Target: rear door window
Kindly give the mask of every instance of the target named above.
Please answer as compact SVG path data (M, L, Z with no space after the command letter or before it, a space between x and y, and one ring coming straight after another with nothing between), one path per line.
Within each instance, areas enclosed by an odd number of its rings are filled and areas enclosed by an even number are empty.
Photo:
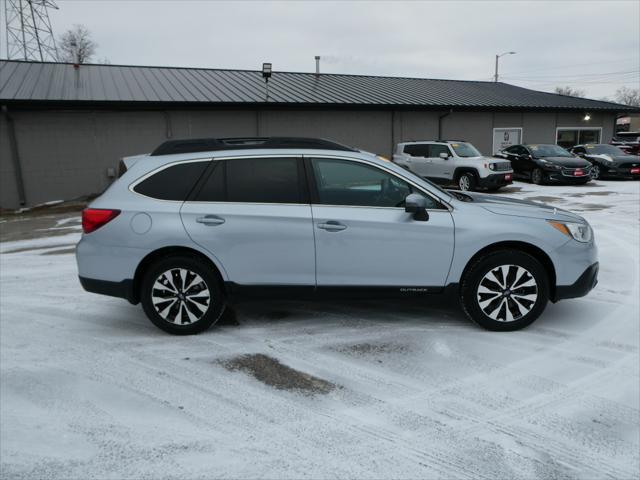
M239 203L307 203L301 167L301 161L296 158L252 158L246 159L217 160L215 168L194 200L211 202L220 201Z
M153 198L163 200L180 201L184 201L209 164L208 160L203 161L187 162L170 166L154 173L134 186L133 190L137 193Z
M409 155L413 157L428 157L429 153L429 144L412 144L404 146L404 153Z

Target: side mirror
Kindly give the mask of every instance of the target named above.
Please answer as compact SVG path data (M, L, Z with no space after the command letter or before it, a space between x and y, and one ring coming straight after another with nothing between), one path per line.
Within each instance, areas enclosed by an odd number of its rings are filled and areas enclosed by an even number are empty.
M439 155L439 157L445 160L448 160L449 156L450 155L444 152L441 152Z
M423 196L413 193L408 195L405 199L405 211L408 213L412 213L414 220L421 221L426 221L429 219L429 215L427 211L427 201Z

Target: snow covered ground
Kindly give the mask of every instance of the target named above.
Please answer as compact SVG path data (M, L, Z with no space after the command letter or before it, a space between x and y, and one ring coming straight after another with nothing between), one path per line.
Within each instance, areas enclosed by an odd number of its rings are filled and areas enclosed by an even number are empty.
M59 219L47 237L1 243L0 338L1 342L0 443L1 478L481 478L639 478L640 182L601 182L583 187L539 187L517 182L507 195L542 201L580 213L592 223L600 250L600 284L588 297L549 305L543 317L523 332L489 333L471 324L454 308L397 302L250 304L238 309L237 318L200 335L183 338L164 334L147 321L141 309L118 299L84 293L79 285L72 248L79 236L74 219Z

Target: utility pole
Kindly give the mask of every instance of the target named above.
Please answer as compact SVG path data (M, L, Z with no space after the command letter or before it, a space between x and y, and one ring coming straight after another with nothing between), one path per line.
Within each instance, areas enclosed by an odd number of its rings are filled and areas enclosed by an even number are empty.
M45 61L58 61L58 56L56 44L49 17L48 9L58 9L57 5L51 0L4 0L4 6L6 37L6 59L15 59Z
M494 82L498 82L499 74L498 75L499 69L499 58L505 55L512 55L517 53L513 51L509 51L511 52L505 52L501 54L496 54L495 57L495 65Z

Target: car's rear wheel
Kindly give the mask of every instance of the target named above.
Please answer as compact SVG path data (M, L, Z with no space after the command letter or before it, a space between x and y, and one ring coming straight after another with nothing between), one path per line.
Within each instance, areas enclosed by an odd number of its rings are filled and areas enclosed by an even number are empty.
M601 172L600 167L596 164L594 164L591 169L590 175L592 180L596 180L600 178L601 174Z
M206 330L219 319L225 308L224 293L217 277L211 268L194 257L181 255L168 257L157 262L150 267L143 278L141 289L141 303L146 314L153 324L170 334L183 335L195 334Z
M541 185L544 183L545 177L544 173L541 168L537 168L532 171L531 175L531 179L533 183L537 185Z
M532 255L516 250L504 250L491 253L475 262L466 273L462 283L461 292L462 305L469 318L486 329L496 331L512 331L526 327L536 320L544 310L549 298L549 282L547 273L542 265Z
M468 172L460 175L458 179L458 186L461 191L475 191L477 183L475 175L472 173Z

